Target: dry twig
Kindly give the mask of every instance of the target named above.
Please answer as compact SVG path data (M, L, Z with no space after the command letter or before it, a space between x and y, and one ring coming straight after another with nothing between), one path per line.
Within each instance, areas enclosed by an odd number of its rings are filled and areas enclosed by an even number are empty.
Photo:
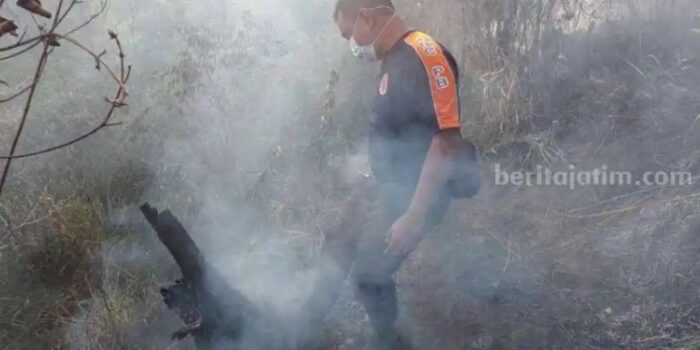
M17 5L31 12L47 18L53 18L53 22L49 30L45 31L38 23L40 34L25 40L23 34L15 44L0 48L0 52L19 50L7 56L0 57L0 61L17 57L27 52L43 42L43 49L36 69L31 84L8 97L0 98L0 103L5 103L20 97L26 93L28 95L17 130L13 139L9 154L4 156L0 156L1 160L6 160L0 179L0 196L7 180L11 164L14 159L30 157L46 153L69 146L83 140L105 128L122 124L117 122L112 122L111 119L116 109L127 105L126 99L128 95L126 84L131 72L131 66L126 66L125 57L120 40L115 32L109 31L109 38L115 41L118 51L120 72L115 73L103 59L105 52L97 54L78 41L70 37L71 34L83 28L102 14L107 7L107 0L102 1L100 10L78 26L64 33L58 33L56 30L74 8L81 0L71 0L70 4L63 11L65 0L59 0L54 16L42 7L40 2L36 0L19 0ZM98 69L104 68L117 83L118 89L114 99L106 99L111 105L101 123L87 132L73 139L45 149L24 154L16 154L17 146L21 137L33 102L36 89L42 78L48 59L53 47L59 47L61 41L67 42L80 49L92 57L95 61ZM0 9L4 3L4 0L0 0Z

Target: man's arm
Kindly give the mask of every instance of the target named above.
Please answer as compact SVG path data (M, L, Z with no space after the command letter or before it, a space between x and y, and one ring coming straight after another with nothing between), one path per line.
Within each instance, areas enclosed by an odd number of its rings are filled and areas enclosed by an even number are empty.
M388 250L397 254L406 253L412 250L420 240L428 213L440 192L445 188L458 161L466 155L472 158L474 151L470 143L462 138L459 128L452 128L439 131L433 136L431 144L425 160L413 198L409 207L405 214L395 222L390 230Z
M446 185L458 159L462 155L470 151L470 144L462 138L459 129L448 129L440 131L433 136L431 144L424 163L414 196L407 212L421 217L425 217L436 199L438 194Z

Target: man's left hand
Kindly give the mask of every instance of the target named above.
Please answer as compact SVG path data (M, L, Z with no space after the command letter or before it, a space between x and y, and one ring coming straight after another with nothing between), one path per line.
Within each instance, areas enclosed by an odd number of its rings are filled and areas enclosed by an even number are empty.
M387 251L392 254L401 255L410 253L417 245L420 242L425 224L425 215L418 213L409 210L394 223L389 230L388 235L388 246Z

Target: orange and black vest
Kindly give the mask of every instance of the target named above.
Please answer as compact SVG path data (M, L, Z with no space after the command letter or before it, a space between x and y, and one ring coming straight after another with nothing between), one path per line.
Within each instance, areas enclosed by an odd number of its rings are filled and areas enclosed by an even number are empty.
M384 55L380 74L377 79L377 93L371 114L370 143L370 161L374 176L381 182L392 182L414 187L418 181L426 155L434 135L440 130L460 128L460 116L458 74L458 68L455 60L448 50L428 35L418 31L410 31Z

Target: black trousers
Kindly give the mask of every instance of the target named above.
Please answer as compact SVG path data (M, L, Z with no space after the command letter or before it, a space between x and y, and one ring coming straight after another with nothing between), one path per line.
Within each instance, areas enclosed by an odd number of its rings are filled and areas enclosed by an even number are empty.
M370 318L372 326L379 335L393 333L393 329L398 313L396 287L392 276L400 267L409 254L398 255L386 252L388 230L395 221L405 213L413 197L414 189L394 184L380 183L369 179L354 191L337 225L327 232L320 259L320 270L314 292L305 311L310 312L310 327L319 324L333 305L345 278L350 276L356 296L363 305ZM441 221L451 202L451 196L446 191L439 194L430 211L423 230L427 234Z

